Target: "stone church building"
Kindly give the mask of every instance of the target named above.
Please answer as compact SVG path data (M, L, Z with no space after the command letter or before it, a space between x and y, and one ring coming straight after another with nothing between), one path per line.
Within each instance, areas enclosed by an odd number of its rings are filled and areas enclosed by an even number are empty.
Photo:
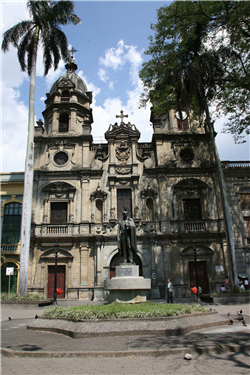
M54 244L59 243L57 285L63 292L58 298L96 300L106 298L107 293L104 289L104 280L115 276L115 266L124 261L117 250L117 224L125 207L136 224L137 244L138 250L134 257L134 262L139 265L140 275L151 279L150 298L165 298L167 279L171 278L174 288L174 296L190 296L190 288L195 282L195 254L197 259L199 283L205 295L216 291L230 272L229 260L215 159L211 151L210 138L205 127L190 122L184 115L181 121L174 110L157 119L152 113L150 120L153 127L152 142L140 143L140 133L135 124L131 124L127 115L121 110L119 114L114 113L114 124L107 125L105 135L106 143L93 143L92 130L93 116L91 107L92 93L88 91L85 83L76 73L77 66L73 60L66 65L67 71L53 84L45 102L46 107L43 113L44 121L39 120L35 129L35 163L32 231L28 284L29 292L42 293L49 298L53 298L55 270ZM249 271L249 239L247 234L250 215L250 199L249 164L227 162L224 168L231 194L232 213L237 223L235 234L237 260L245 273ZM244 211L241 202L245 202Z

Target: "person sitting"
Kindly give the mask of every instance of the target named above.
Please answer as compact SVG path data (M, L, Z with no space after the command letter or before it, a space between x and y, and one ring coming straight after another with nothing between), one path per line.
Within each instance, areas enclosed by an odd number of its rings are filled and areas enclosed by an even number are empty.
M225 286L222 284L220 288L220 292L225 292L226 290Z
M225 288L228 289L229 289L229 281L228 276L226 276L225 283Z
M244 285L242 280L239 288L241 290L245 290Z

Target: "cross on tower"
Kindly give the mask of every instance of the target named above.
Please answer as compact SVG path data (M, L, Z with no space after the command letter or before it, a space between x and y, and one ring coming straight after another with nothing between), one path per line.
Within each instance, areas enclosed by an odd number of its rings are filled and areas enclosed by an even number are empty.
M124 123L123 120L124 117L128 117L128 115L124 115L123 113L125 112L122 110L120 111L120 115L116 115L116 118L121 118L121 124Z
M73 54L78 51L79 50L77 50L73 47L72 46L71 50L68 51L72 54L71 55L72 60L74 57L74 55Z

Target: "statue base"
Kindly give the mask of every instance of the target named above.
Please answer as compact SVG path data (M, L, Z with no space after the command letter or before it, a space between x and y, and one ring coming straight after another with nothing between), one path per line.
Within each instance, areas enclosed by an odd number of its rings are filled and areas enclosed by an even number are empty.
M151 289L151 280L143 277L139 276L139 266L129 263L124 263L116 267L116 276L109 280L105 280L104 285L105 290L109 290L109 302L133 303L146 302L147 298L147 291Z

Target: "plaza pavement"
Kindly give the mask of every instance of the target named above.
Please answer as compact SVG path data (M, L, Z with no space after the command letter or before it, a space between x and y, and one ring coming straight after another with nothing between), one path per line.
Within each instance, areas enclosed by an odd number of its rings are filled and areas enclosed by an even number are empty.
M82 338L75 339L68 336L45 332L27 331L26 326L33 323L36 314L41 316L44 308L2 305L1 311L2 331L1 343L2 349L2 375L15 374L91 374L183 374L249 374L250 359L249 355L250 311L248 304L240 305L205 305L209 309L216 310L220 316L227 321L237 318L237 311L242 308L247 327L236 321L232 325L225 324L219 327L210 327L197 330L181 336L155 335L127 335L111 337L107 336ZM192 354L193 359L189 361L182 359L186 353ZM68 305L70 301L59 301L59 305ZM69 304L79 304L78 300ZM166 303L162 299L157 303ZM173 301L183 303L189 301ZM226 316L230 311L230 317Z

